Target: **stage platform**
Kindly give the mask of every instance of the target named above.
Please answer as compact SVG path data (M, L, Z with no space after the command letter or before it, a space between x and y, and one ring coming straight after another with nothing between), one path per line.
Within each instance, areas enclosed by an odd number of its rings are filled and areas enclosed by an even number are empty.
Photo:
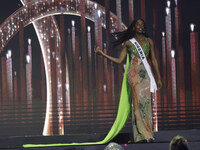
M35 136L17 137L1 138L0 141L0 149L5 150L20 150L24 149L31 150L103 150L107 145L108 144L102 145L74 146L54 147L32 148L23 148L22 145L25 144L43 144L62 143L83 142L94 142L102 140L105 136L107 134L78 134L74 135L56 136L51 137L43 136ZM175 130L177 131L174 130L170 131L160 131L155 133L155 142L153 143L145 143L131 144L127 144L127 141L132 137L131 133L121 133L114 139L110 142L114 142L118 143L123 146L125 150L168 150L169 148L169 143L172 138L176 135L180 135L185 137L188 141L190 150L199 150L200 146L200 130L179 130L181 131Z

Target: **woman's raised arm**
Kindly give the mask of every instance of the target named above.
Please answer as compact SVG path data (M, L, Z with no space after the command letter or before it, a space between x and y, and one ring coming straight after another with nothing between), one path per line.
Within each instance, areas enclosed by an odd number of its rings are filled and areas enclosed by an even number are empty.
M106 54L101 50L100 49L99 47L96 47L94 51L96 52L94 53L96 53L103 56L112 61L118 64L121 64L126 57L127 52L127 48L128 42L125 42L123 45L122 50L118 58L113 57Z

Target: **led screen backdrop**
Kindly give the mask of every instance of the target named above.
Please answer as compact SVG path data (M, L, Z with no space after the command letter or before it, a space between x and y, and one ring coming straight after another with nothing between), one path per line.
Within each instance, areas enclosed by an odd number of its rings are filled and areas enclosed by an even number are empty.
M185 30L185 26L179 26L180 23L187 24L187 21L181 19L180 12L185 8L187 3L172 1L170 5L163 1L154 0L150 1L141 0L109 1L91 1L61 0L47 1L43 0L37 1L25 1L18 2L11 1L17 6L9 9L13 12L8 12L1 21L0 32L0 53L1 63L0 67L1 71L0 106L0 136L14 136L57 135L91 133L107 133L111 127L116 117L120 94L121 86L124 70L124 63L120 65L115 64L100 56L95 55L93 50L96 44L106 53L115 57L119 56L121 46L113 47L111 42L115 39L110 33L123 30L135 18L141 17L145 19L150 37L154 39L156 55L158 61L163 82L163 87L156 95L152 95L155 99L152 103L154 131L180 129L198 129L200 124L199 115L199 96L198 92L200 84L198 79L199 73L198 69L194 71L192 67L198 68L199 64L198 32L190 32L189 25ZM122 131L123 132L132 132L130 119ZM168 4L167 12L164 11ZM182 34L186 35L184 40ZM2 11L7 12L2 7ZM182 42L187 38L187 42ZM108 15L109 11L113 12Z

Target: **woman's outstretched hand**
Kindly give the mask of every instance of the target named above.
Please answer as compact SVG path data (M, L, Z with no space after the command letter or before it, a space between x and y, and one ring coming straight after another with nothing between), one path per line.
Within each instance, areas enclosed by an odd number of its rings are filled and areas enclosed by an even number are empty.
M99 46L95 47L94 52L99 55L102 55L103 53L103 51L99 49L101 48L97 47Z
M159 79L157 83L158 91L162 86L162 81Z

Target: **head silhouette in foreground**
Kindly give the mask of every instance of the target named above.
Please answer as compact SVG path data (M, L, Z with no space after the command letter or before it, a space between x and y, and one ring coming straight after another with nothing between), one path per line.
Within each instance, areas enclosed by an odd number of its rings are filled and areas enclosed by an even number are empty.
M169 146L169 150L189 150L188 147L188 143L186 139L182 136L177 135L177 136L174 137L171 141Z
M112 142L108 144L104 149L105 150L124 150L124 148L120 145L114 142Z

